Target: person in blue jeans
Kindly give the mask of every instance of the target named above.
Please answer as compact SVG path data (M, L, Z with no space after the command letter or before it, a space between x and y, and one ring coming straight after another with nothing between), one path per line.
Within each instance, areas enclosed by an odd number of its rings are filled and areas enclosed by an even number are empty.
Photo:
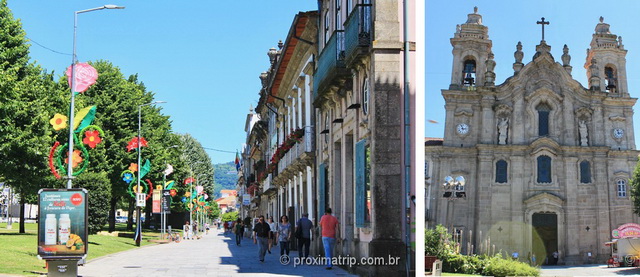
M234 230L236 241L237 246L240 246L242 237L243 230L244 228L244 224L243 224L241 219L237 219L237 220L234 225Z
M327 261L327 265L326 269L331 270L333 265L332 261L333 253L335 247L336 241L340 241L338 234L339 230L338 226L339 222L337 218L331 215L332 211L331 208L327 208L325 213L320 220L319 225L321 228L323 247L324 245L325 256Z

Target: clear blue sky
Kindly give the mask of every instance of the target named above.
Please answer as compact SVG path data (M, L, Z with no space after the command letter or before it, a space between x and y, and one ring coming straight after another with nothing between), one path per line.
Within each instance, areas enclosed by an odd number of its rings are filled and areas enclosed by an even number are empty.
M610 32L623 37L623 43L628 51L626 58L628 86L631 96L636 98L640 97L640 39L638 35L637 13L640 9L640 1L550 1L546 0L526 1L426 1L426 94L425 119L437 120L438 124L426 123L425 133L427 137L443 137L445 118L444 101L441 95L441 89L447 89L450 83L452 64L452 47L449 40L454 35L456 24L463 24L467 18L467 14L472 13L474 6L478 6L479 12L483 17L483 24L489 27L489 37L493 42L492 50L495 55L497 80L495 84L501 84L513 74L514 54L518 40L522 42L524 55L523 64L530 62L535 51L535 46L541 41L541 27L535 23L543 17L551 24L545 26L545 40L551 47L551 53L557 62L561 62L562 48L565 43L569 47L573 69L572 76L584 86L588 86L584 67L586 52L600 16L604 17L604 22L611 25ZM640 147L640 104L635 104L634 127L636 133L636 145Z
M169 102L162 105L164 115L170 115L174 132L191 134L205 147L230 151L240 150L246 138L244 127L247 114L251 105L256 106L260 87L259 74L268 69L269 63L267 52L270 47L276 47L278 40L285 40L295 14L300 11L317 10L317 1L312 0L246 1L209 1L203 0L181 1L155 0L75 0L53 1L29 0L7 0L15 18L19 18L31 42L30 55L32 59L48 70L61 75L71 62L71 56L58 54L39 46L36 42L56 51L70 54L72 50L74 12L110 4L126 6L125 10L104 10L81 14L78 18L77 55L81 62L102 59L107 60L119 67L126 76L137 73L149 90L155 93L156 99ZM208 152L214 163L228 162L235 158L235 153Z

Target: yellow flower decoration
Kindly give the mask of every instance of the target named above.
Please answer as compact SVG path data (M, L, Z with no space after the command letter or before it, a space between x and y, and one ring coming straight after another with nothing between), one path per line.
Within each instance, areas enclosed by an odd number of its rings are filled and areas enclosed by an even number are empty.
M133 172L137 172L138 168L138 167L137 163L130 163L130 167L128 169Z
M56 131L63 129L67 127L67 123L68 119L65 115L59 114L55 114L53 118L50 121L50 123Z

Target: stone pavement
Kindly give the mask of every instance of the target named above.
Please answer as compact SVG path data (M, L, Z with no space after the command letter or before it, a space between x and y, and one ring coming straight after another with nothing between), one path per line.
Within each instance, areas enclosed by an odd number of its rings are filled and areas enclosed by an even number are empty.
M272 250L272 254L266 254L264 263L259 262L258 255L258 246L254 244L252 239L244 238L240 247L235 245L235 239L231 234L225 235L220 231L212 230L208 235L204 235L201 240L189 240L178 243L172 243L153 245L109 255L92 260L78 268L78 275L83 276L238 276L356 276L348 274L345 270L335 267L331 270L326 270L324 266L318 265L303 265L294 267L293 262L287 265L282 265L279 260L279 246ZM297 251L292 251L291 256L297 256Z
M622 267L608 268L607 265L592 265L561 266L543 266L541 269L541 276L556 276L560 277L569 276L640 276L640 268L630 267Z

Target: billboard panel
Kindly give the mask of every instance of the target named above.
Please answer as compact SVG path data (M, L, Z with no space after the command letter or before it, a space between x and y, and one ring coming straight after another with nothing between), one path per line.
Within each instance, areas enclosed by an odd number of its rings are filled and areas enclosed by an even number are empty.
M38 233L38 256L44 259L63 259L74 258L81 259L87 252L87 240L88 236L87 221L87 191L83 189L41 189L39 192L39 210Z

